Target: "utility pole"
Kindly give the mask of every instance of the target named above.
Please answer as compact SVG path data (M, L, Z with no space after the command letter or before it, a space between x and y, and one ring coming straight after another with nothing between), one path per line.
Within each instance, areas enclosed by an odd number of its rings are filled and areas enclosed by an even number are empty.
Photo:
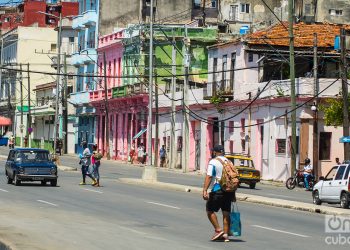
M170 161L169 168L175 168L176 164L176 141L175 130L176 122L175 124L176 118L176 109L175 102L176 82L176 50L175 45L176 47L176 41L174 35L173 37L172 58L172 71L171 92L171 98L172 96L171 103L171 126L170 147Z
M20 125L21 137L20 144L22 148L23 146L23 130L24 126L23 121L23 87L22 70L22 64L20 64L20 78L19 76L20 84L20 97L21 113L21 121Z
M31 133L33 131L29 131L29 130L31 127L31 99L30 78L30 69L29 71L30 66L28 62L27 67L28 85L27 89L28 93L28 108L27 125L27 135L29 148L31 148L31 137L30 139Z
M106 152L107 160L110 160L110 156L109 139L109 128L110 128L109 124L109 120L108 103L108 94L107 75L107 66L106 55L104 51L103 55L104 65L104 83L105 101L105 122L106 144Z
M154 155L154 166L157 167L158 167L159 154L158 155L159 149L159 112L158 93L157 74L157 69L154 70L155 74L155 124L155 130Z
M188 172L189 156L189 115L187 111L188 103L189 78L190 55L189 49L190 45L190 41L188 37L187 28L187 26L185 26L185 36L184 40L185 46L185 53L184 64L185 76L183 90L183 125L182 129L183 134L182 145L182 167L184 173Z
M62 110L63 120L63 131L65 132L64 135L64 153L66 154L68 153L67 149L68 145L68 113L67 90L67 67L67 56L65 52L64 54L64 84L62 94L62 102L63 106Z
M202 0L203 4L202 9L202 13L203 27L207 26L206 25L206 15L205 11L206 5L206 0Z
M288 0L289 29L290 51L290 70L291 92L291 107L292 111L291 116L291 141L292 139L291 146L291 165L290 172L291 176L293 175L296 168L296 150L297 146L296 137L296 108L295 75L295 64L294 41L294 33L293 29L294 23L294 1L292 0Z
M315 100L314 104L315 106L313 122L313 163L316 180L318 180L319 174L320 176L319 166L318 137L318 95L319 91L318 72L318 49L317 44L318 42L317 33L314 33L314 70L313 68L314 74L314 92Z
M58 125L59 113L60 101L59 103L60 83L61 78L60 74L60 70L61 64L60 66L61 52L61 42L62 22L62 15L60 12L59 17L59 25L57 43L58 54L57 55L57 68L56 87L56 97L55 104L56 102L55 111L54 131L54 143L53 147L55 156L58 157L56 154L57 142L58 134L59 130Z
M341 70L342 84L343 106L343 136L348 138L349 134L349 112L348 93L347 72L346 48L346 32L344 28L343 29L342 27L340 36L341 56ZM350 160L350 144L345 142L344 143L344 160Z
M252 112L251 105L249 106L248 123L248 135L249 139L248 140L248 156L251 156L251 126L252 116ZM250 91L248 94L248 99L251 100L251 96L252 94Z
M152 119L153 111L152 113L153 103L153 48L153 42L154 36L153 32L154 6L154 0L150 0L150 26L149 59L149 86L148 90L149 94L148 113L147 139L147 148L148 160L147 165L144 169L143 176L142 175L143 180L147 181L151 181L153 182L157 180L157 174L156 170L157 169L152 166Z

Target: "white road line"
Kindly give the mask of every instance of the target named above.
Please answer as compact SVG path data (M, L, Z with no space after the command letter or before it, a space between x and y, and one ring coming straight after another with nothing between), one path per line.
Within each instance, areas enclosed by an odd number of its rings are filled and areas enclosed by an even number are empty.
M304 238L307 238L312 237L310 236L299 234L294 233L281 230L271 228L267 227L265 227L257 225L252 225L252 227L254 227L268 230L282 233L296 236Z
M88 191L102 194L103 192L95 190L83 188L85 189L82 189Z
M59 205L45 201L41 200L36 200L39 202L50 205L58 207L57 206Z
M2 189L0 189L0 191L5 192L9 192L9 191Z
M164 204L153 202L148 201L147 203L161 206L168 207L168 208L181 209L178 207L172 206Z

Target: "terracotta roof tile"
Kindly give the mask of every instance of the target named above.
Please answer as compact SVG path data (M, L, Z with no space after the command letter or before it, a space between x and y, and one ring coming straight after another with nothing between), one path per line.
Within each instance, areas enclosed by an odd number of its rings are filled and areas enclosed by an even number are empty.
M341 25L330 24L328 23L306 24L301 22L294 25L295 47L313 47L313 34L316 33L318 34L318 47L334 47L334 42L335 36L339 35L340 31ZM288 22L283 22L284 26L280 23L273 26L265 30L258 31L246 37L246 42L250 45L263 45L267 44L274 46L289 46L289 37L288 30L284 27L288 27ZM344 25L343 27L350 31L350 25Z

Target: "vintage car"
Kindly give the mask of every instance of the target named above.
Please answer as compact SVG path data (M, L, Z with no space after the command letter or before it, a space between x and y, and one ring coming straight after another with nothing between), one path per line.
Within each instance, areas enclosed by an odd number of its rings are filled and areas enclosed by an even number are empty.
M42 185L46 185L47 182L50 182L51 186L57 186L57 181L58 177L57 172L57 168L56 164L52 160L49 151L47 150L32 148L18 148L14 149L11 149L8 156L5 167L5 172L7 179L7 183L12 185L13 181L17 187L20 183L26 181L40 181Z
M234 166L238 169L240 183L243 183L248 184L251 189L253 189L256 187L256 183L261 181L260 180L260 171L254 168L254 164L252 158L249 157L241 154L236 154L228 153L230 154L225 154L225 157L233 162Z

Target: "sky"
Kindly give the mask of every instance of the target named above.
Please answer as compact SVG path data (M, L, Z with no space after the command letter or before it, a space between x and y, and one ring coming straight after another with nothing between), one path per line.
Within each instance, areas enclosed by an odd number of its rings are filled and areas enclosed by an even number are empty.
M18 3L22 1L20 0L0 0L0 4L4 4L11 3L11 2Z

